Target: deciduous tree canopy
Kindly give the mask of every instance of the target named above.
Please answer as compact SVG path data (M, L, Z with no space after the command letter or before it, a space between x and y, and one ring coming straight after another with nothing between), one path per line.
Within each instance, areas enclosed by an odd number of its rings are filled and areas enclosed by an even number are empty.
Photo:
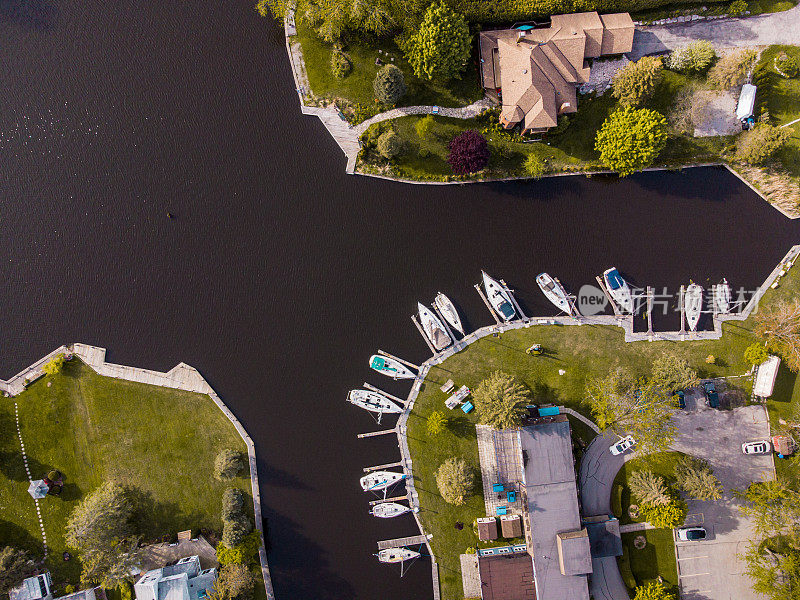
M473 395L480 423L491 426L496 429L503 429L519 427L526 412L525 406L529 401L529 391L524 385L509 374L498 371L493 373L479 384Z
M627 107L616 111L604 122L596 137L596 149L600 154L601 161L610 169L617 171L622 177L649 167L667 143L667 122L663 115L653 110Z
M406 41L403 45L404 52L416 75L421 78L436 79L445 81L459 76L466 66L471 48L471 35L466 20L450 8L442 0L438 0L429 6L419 27Z
M613 78L613 86L612 95L620 100L622 106L638 107L650 97L661 80L663 75L663 63L661 57L645 56L635 62L631 62L616 72Z
M449 152L447 160L455 174L463 175L480 171L488 165L490 153L487 141L481 134L474 130L467 130L452 139L449 145Z
M796 299L792 301L780 301L775 305L757 312L755 316L756 324L756 333L766 339L768 347L782 356L790 369L796 373L800 368L800 302Z
M474 471L463 459L454 457L446 460L439 468L436 473L436 480L438 488L443 499L450 504L459 505L463 505L467 496L472 492L475 481Z
M9 590L15 587L21 583L23 579L30 575L34 568L34 563L25 551L9 546L0 549L0 595L7 594Z

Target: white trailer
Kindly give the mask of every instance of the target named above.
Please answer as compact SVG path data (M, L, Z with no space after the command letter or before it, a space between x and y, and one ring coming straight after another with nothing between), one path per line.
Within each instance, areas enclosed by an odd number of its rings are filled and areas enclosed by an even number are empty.
M737 118L744 124L753 116L754 112L756 91L757 91L757 87L751 84L744 84L742 87L736 111Z

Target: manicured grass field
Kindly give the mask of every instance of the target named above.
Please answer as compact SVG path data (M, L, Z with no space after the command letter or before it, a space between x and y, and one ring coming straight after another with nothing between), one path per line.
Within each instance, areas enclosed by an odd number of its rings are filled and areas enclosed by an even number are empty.
M455 107L467 105L481 98L483 93L478 83L477 68L471 63L465 69L460 79L454 79L444 84L420 79L413 74L413 70L396 44L392 40L382 42L365 40L350 44L344 50L354 66L351 73L341 80L331 74L330 63L332 46L324 42L310 29L298 21L297 28L297 37L301 45L310 85L314 95L333 99L340 97L355 102L370 105L374 104L373 81L380 66L376 65L376 57L386 64L395 64L403 71L408 91L397 105L402 106L425 105L438 105L446 107Z
M629 587L634 582L638 586L657 579L661 577L666 587L671 588L673 592L677 592L678 579L672 530L666 529L654 529L622 534L623 550L623 556L618 559L623 577ZM642 534L647 540L646 546L640 550L635 548L634 539ZM629 580L632 574L633 581Z
M625 343L622 329L605 326L536 326L506 332L499 337L487 336L430 370L409 418L408 439L413 461L414 476L420 495L421 518L426 531L433 534L432 547L440 566L442 597L448 599L462 599L459 555L468 547L476 547L476 537L470 526L485 511L480 486L462 508L446 504L439 495L435 481L435 472L443 461L452 456L462 457L478 471L479 466L474 427L476 415L465 416L459 411L449 412L444 406L445 394L438 389L448 379L473 388L492 371L501 370L514 374L529 386L534 404L550 402L571 407L589 416L588 407L582 403L587 380L594 376L603 376L613 369L624 365L636 375L648 375L654 358L667 351L686 358L703 378L745 374L751 367L742 359L745 348L755 340L753 318L746 321L725 323L721 340L701 340L684 343L669 342ZM794 374L782 367L774 396L767 404L773 427L800 397L800 387ZM800 270L796 267L781 280L779 289L768 291L762 300L762 308L780 299L800 296ZM429 437L426 432L426 419L433 410L447 411L452 420L448 429L437 437ZM593 435L585 426L578 426L570 419L578 447L590 441ZM778 473L797 473L798 459L778 461ZM530 356L524 351L534 343L540 343L546 351L543 356ZM738 384L748 393L751 383L748 379L737 379ZM716 356L716 365L704 361L708 355ZM455 530L456 521L466 524L462 531ZM655 552L662 551L654 539ZM664 563L659 559L658 568L660 572Z
M218 451L228 447L245 453L247 448L233 426L208 396L103 377L76 359L66 363L62 373L40 379L17 398L0 398L0 545L11 544L29 549L37 558L42 556L42 539L33 501L27 491L29 482L24 469L14 418L14 401L18 404L21 429L33 478L41 478L54 467L66 476L61 496L48 496L39 503L49 546L47 564L58 587L79 581L80 564L76 557L63 562L65 524L72 510L84 496L109 479L141 489L147 518L144 524L146 542L187 529L221 530L220 511L222 490L230 486L240 487L251 499L248 469L230 483L222 483L213 477L213 462ZM252 500L245 503L252 516Z

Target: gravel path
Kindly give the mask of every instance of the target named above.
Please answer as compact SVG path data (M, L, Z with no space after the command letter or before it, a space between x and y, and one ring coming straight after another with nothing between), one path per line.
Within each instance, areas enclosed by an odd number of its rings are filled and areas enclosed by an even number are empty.
M753 17L691 22L657 26L641 26L636 28L633 50L628 56L637 59L644 55L664 52L696 40L704 39L710 41L719 48L754 46L763 46L777 44L800 45L800 5L786 11L766 14Z

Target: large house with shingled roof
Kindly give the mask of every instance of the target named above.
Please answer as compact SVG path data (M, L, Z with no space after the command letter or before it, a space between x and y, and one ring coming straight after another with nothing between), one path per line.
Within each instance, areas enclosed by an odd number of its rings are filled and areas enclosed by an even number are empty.
M559 115L577 112L577 87L589 80L590 68L586 59L629 53L632 48L635 27L629 13L599 15L596 11L552 16L548 28L511 29L481 32L479 37L482 85L491 94L497 94L502 106L500 121L507 130L521 123L524 132L543 132L555 126Z

